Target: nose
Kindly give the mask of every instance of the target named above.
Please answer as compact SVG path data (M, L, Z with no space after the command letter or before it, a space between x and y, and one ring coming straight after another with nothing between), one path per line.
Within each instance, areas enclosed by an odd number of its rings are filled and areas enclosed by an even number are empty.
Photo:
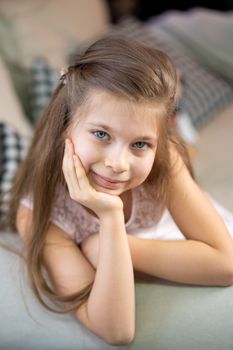
M118 150L120 151L111 152L106 156L105 161L105 166L107 167L111 167L113 171L117 173L124 172L129 170L129 160L127 154L126 154L127 152L123 150Z

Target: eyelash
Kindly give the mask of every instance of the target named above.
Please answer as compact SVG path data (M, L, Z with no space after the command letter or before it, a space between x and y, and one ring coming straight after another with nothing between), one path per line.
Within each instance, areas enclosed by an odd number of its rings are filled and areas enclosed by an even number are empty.
M103 134L110 136L104 131L100 130L96 130L92 132L94 135L95 136L100 140L103 140L103 138L96 136L96 133L105 133ZM138 141L134 144L139 143L144 143L147 147L148 149L150 146L150 144L143 141ZM146 150L143 148L139 148L141 147L137 148L137 150Z

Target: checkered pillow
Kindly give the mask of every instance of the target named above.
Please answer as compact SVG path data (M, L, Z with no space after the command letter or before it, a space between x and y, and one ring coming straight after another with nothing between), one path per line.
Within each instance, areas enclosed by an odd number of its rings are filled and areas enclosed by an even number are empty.
M18 168L19 163L23 160L26 154L30 141L30 139L26 137L19 134L10 124L4 123L0 123L0 201L0 217L4 216L7 212L9 208L10 195L8 191L11 189L13 179L15 175Z
M49 65L47 61L41 57L37 57L32 64L30 72L29 94L30 106L30 118L32 123L35 124L43 110L46 106L49 100L59 81L59 73Z
M233 101L233 85L228 82L221 77L197 63L197 62L187 56L187 54L177 47L176 42L173 43L171 39L168 41L165 36L161 36L162 33L157 29L150 29L133 17L121 21L119 24L112 26L110 33L118 35L124 35L138 40L150 46L161 50L167 53L172 59L176 65L184 81L183 93L180 103L180 107L190 115L192 122L196 127L200 127L213 117L226 106Z

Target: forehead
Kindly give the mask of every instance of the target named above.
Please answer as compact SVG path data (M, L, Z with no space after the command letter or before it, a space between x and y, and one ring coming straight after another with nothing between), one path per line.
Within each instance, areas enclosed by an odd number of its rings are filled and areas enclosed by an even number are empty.
M143 137L143 134L153 137L158 130L158 118L162 113L162 107L153 103L132 101L125 98L118 97L106 92L97 91L90 94L84 109L82 113L83 117L80 121L80 124L90 124L105 125L116 131L135 134L140 133Z

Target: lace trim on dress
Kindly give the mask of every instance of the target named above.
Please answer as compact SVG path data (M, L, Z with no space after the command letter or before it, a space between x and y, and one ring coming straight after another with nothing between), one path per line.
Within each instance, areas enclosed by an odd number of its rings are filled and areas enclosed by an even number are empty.
M66 189L62 186L58 186L56 193L55 200L51 215L51 221L66 232L69 235L79 244L82 240L91 234L99 233L99 219L90 213L79 203L71 199ZM142 185L132 189L132 208L130 217L125 226L128 234L132 234L141 229L150 227L156 224L161 217L162 213L155 201L154 197L149 190L148 190ZM32 201L28 198L23 198L20 203L32 208Z
M138 230L144 228L148 228L158 223L162 215L163 211L162 207L157 203L153 194L149 188L147 188L143 185L139 185L135 190L135 209L136 213L134 222L130 225L129 230L132 231Z
M63 229L70 235L79 243L86 237L91 234L99 233L99 219L90 213L80 204L71 199L68 193L65 188L59 187L56 196L55 204L52 213L51 217L51 221L55 222L60 228L62 223ZM134 194L132 190L132 206L131 215L129 219L126 224L126 228L133 224L135 213L134 203L135 204Z

